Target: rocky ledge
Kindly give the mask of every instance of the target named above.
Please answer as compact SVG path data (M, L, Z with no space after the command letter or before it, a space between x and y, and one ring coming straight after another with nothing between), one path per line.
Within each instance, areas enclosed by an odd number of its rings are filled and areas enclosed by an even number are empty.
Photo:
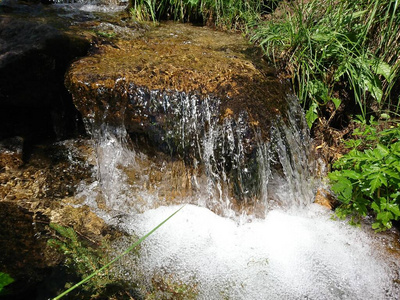
M209 28L197 27L185 24L166 23L153 27L130 40L110 38L110 42L99 45L94 53L73 63L66 75L66 85L73 96L73 101L94 134L105 126L118 128L124 127L133 138L144 138L152 147L184 159L186 164L191 165L199 161L205 161L206 142L212 140L212 159L216 164L212 173L229 173L233 181L248 176L247 183L241 182L234 183L234 189L244 191L254 189L257 173L254 165L260 140L268 140L270 127L278 117L285 118L288 104L287 100L288 88L276 76L274 69L264 61L258 49L250 45L239 35L215 31ZM238 164L250 174L239 175ZM217 137L212 132L224 132Z

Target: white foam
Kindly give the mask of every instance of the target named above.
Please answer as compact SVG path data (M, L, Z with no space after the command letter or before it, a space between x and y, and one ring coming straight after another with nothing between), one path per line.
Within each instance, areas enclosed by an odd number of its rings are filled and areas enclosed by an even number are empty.
M199 291L199 299L263 299L393 299L400 296L393 286L393 277L388 263L384 262L380 257L388 257L387 253L377 253L377 248L372 246L372 241L364 231L330 219L329 213L313 206L306 211L286 212L275 210L270 212L264 220L258 220L239 226L233 220L221 217L204 208L188 205L144 242L139 265L148 280L157 273L164 273L181 282L196 284ZM122 225L129 232L144 235L178 208L176 207L161 207L125 220ZM129 263L124 267L129 268Z

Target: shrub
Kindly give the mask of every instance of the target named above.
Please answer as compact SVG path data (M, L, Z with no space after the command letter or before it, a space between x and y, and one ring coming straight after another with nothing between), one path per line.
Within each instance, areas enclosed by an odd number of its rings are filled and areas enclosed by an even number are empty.
M395 126L381 131L377 130L377 123L372 121L372 125L363 124L362 130L356 130L354 134L359 138L350 140L346 143L351 149L349 153L343 155L340 159L335 162L333 166L336 170L328 174L332 184L332 190L336 193L338 200L343 204L335 211L341 219L351 215L351 222L356 223L363 217L367 216L370 212L375 216L375 220L372 226L376 231L381 231L392 228L392 220L399 220L400 214L400 125Z

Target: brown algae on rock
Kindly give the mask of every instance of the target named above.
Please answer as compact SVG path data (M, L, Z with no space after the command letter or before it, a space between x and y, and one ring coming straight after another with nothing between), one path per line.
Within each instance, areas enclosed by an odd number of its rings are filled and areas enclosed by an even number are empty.
M221 100L221 110L230 109L236 115L246 110L251 120L262 127L269 127L269 116L274 116L286 108L286 87L274 75L274 69L263 60L257 48L248 44L242 36L220 32L205 28L185 24L167 23L153 28L135 40L119 40L107 45L100 45L96 53L74 63L67 74L66 84L73 96L75 104L85 117L108 105L114 107L114 111L126 111L125 125L130 122L140 122L142 118L128 117L135 108L127 104L128 98L132 96L138 88L154 91L177 92L205 97L211 96Z

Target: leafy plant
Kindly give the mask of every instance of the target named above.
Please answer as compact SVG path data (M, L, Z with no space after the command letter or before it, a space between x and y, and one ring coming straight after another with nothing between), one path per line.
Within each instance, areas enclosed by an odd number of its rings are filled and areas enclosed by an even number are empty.
M60 234L70 240L72 243L70 246L62 242L60 244L56 242L66 254L72 254L73 262L77 262L79 265L82 261L84 267L92 271L89 275L84 278L79 282L68 289L53 299L54 300L61 299L61 298L85 283L96 276L100 276L100 282L102 282L102 277L109 275L105 271L116 262L129 253L158 229L177 213L185 206L183 206L178 209L167 218L142 237L139 239L119 255L101 267L97 269L97 265L93 264L97 259L92 257L91 250L83 250L81 245L77 239L76 233L70 228L63 227L59 225L54 226L56 230L60 232ZM83 261L80 260L83 255ZM83 270L85 273L86 275L86 270Z
M371 212L375 216L375 220L372 226L375 230L380 231L392 228L392 220L399 220L400 214L400 125L380 131L376 129L377 125L364 125L362 130L355 131L355 135L359 138L348 141L348 145L352 148L349 153L342 156L333 166L336 170L332 172L328 175L332 184L332 189L336 194L338 199L342 204L336 211L337 215L342 218L350 216L353 223L357 223L361 218L366 216Z
M10 275L6 273L0 272L0 295L6 294L7 293L5 289L6 286L14 282L14 280Z
M49 239L48 241L48 245L60 251L65 257L65 265L71 268L77 274L81 277L84 278L100 269L102 265L106 263L107 257L107 250L105 246L95 249L82 243L73 228L62 226L58 224L51 223L49 226L57 232L57 238ZM90 281L84 286L84 290L88 292L95 293L101 292L106 286L108 284L112 283L113 277L107 272L100 272L95 280Z

